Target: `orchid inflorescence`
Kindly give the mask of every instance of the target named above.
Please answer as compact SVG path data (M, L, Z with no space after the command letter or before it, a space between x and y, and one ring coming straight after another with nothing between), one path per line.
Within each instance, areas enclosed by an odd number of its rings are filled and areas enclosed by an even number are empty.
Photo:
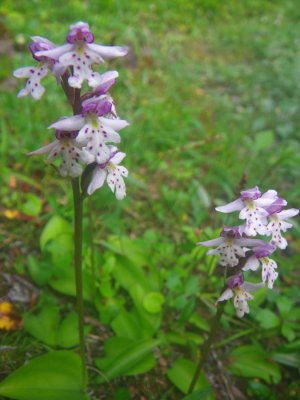
M217 303L234 297L234 305L238 317L243 317L245 313L249 313L248 301L254 298L249 292L267 286L272 289L275 281L278 277L277 266L276 262L268 257L278 248L284 250L287 246L287 240L282 236L281 232L285 232L292 227L291 223L284 221L299 214L299 210L294 208L283 210L287 204L286 200L278 196L276 190L269 190L262 195L257 185L256 187L242 191L240 198L224 206L217 207L216 210L222 213L228 213L239 211L239 218L246 221L243 225L235 226L225 226L221 232L219 238L197 243L199 245L216 248L208 251L208 255L216 254L220 256L219 264L224 267L231 267L234 273L227 279L226 284L227 287L218 299ZM261 283L255 283L245 282L244 276L244 272L251 270L256 271L261 264ZM268 241L260 239L252 239L258 235L265 237Z
M58 47L44 37L34 36L29 46L33 58L37 61L37 65L18 69L13 73L16 78L28 78L26 85L18 94L19 98L30 94L36 100L41 98L45 91L40 82L50 71L64 90L75 111L75 115L61 118L49 127L55 129L56 140L37 150L33 151L28 155L43 154L48 153L47 161L51 162L60 155L61 163L59 170L61 176L75 178L81 176L83 172L83 165L91 164L92 168L91 178L87 187L87 191L90 195L107 181L108 185L119 201L127 195L123 178L128 176L127 168L119 165L126 153L121 152L113 145L121 141L118 131L129 125L127 121L119 118L116 111L113 99L108 92L118 77L118 71L108 71L102 74L93 71L92 66L96 64L103 64L105 59L109 59L126 55L128 50L124 47L99 45L94 43L94 37L87 23L79 22L72 25L66 39L67 43ZM83 95L79 93L85 81L91 89ZM75 108L76 91L80 97Z

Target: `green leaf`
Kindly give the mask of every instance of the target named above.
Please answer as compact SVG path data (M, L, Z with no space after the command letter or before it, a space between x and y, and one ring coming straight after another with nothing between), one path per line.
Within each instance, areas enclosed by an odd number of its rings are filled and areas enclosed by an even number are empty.
M259 151L265 149L269 147L273 144L274 140L274 135L273 131L267 130L268 131L263 131L256 134L255 137L255 141L254 145L256 150Z
M198 390L189 395L184 397L182 400L208 400L213 398L212 395L212 389L210 388L205 388Z
M20 210L24 213L28 215L34 216L38 216L40 214L42 207L42 203L39 197L31 193L26 193L26 202L21 205Z
M207 332L210 330L210 326L206 319L203 318L199 315L195 313L189 318L189 322L194 325L198 328Z
M162 308L162 306L164 303L165 299L164 297L161 293L157 292L150 292L144 297L143 304L144 308L150 313L155 314L161 312Z
M141 331L140 326L136 317L135 313L130 312L130 313L125 310L122 310L118 315L112 322L111 324L112 328L113 329L117 336L126 338L131 339L140 339L141 337Z
M188 391L189 386L192 381L196 367L194 363L188 359L180 358L175 361L170 369L167 370L167 375L170 381L182 392L186 394ZM210 389L209 383L204 373L201 373L196 383L194 390L206 389ZM211 396L206 399L213 399Z
M53 352L34 359L14 372L0 383L0 395L8 397L17 400L89 400L88 396L84 394L83 387L83 381L80 357L71 352L65 351Z
M101 378L100 382L104 382L113 378L120 376L126 375L130 371L137 367L138 364L145 359L145 357L151 354L152 350L160 344L160 340L143 340L138 342L134 342L133 344L126 348L109 362L102 371L103 375L103 378ZM96 365L102 368L101 359L96 360Z
M45 306L37 313L29 312L24 315L24 327L31 335L40 340L44 343L50 346L55 347L57 344L57 332L60 318L59 313L59 309L54 306Z
M249 346L242 346L237 348L231 352L230 357L231 361L229 367L228 367L231 372L237 376L261 378L268 383L274 383L276 384L280 382L281 378L280 370L277 364L276 364L269 359L269 354L257 346L251 345Z
M257 310L254 317L258 322L262 328L266 329L270 329L278 327L280 324L280 320L278 316L274 313L271 311L267 309L261 309Z
M39 261L32 256L28 256L28 270L30 274L31 277L35 283L41 286L45 285L51 279L53 272L53 270L49 264L45 262Z
M76 297L75 272L71 265L68 265L60 271L60 276L54 277L50 280L49 285L54 289L63 294L72 296ZM92 300L93 286L91 278L89 274L83 271L82 275L83 283L83 295L85 300L90 301Z
M58 345L61 347L65 348L69 348L74 346L79 343L78 326L78 318L77 314L73 311L66 316L61 323L57 334Z
M58 236L65 234L72 235L72 229L69 223L65 220L59 216L53 216L48 222L44 228L41 235L40 240L40 246L42 251L44 251L46 245L49 241L56 240Z
M271 355L271 356L273 360L283 365L284 365L295 368L300 368L300 356L299 352L291 353L278 353L276 352Z

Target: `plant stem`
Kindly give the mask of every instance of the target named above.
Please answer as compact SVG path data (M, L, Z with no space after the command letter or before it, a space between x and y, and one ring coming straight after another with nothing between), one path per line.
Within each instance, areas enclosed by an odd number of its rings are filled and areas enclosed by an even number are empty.
M80 191L79 178L72 179L72 183L74 206L74 254L75 276L76 287L77 307L78 319L79 341L80 354L82 363L82 372L84 386L86 382L85 350L84 337L84 310L83 293L82 270L82 201Z
M94 239L94 224L92 212L93 210L93 206L92 197L89 197L88 202L89 209L88 213L89 217L89 228L91 237L90 241L91 257L91 268L93 283L93 296L95 299L96 291L96 277L95 258Z
M188 394L192 393L194 389L200 374L203 366L207 359L212 343L219 326L220 321L224 311L225 303L226 302L222 302L218 305L216 314L212 321L209 335L205 343L203 344L202 349L202 353L200 357L192 380L188 390Z

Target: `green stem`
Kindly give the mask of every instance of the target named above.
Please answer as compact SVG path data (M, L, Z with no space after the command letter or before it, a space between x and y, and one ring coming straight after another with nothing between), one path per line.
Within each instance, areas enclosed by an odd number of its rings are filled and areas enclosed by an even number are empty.
M89 228L91 237L90 241L91 257L91 268L93 283L93 296L95 299L96 291L96 277L95 262L95 258L94 239L94 222L92 213L93 209L93 205L92 198L91 195L88 199L89 201L88 203L89 209L88 213L89 217Z
M74 206L74 254L75 276L76 287L77 307L78 318L79 340L79 345L80 353L82 364L82 372L84 386L86 382L85 350L84 335L84 308L83 293L82 270L82 201L80 191L79 178L72 179L72 183Z
M221 302L218 306L217 308L217 312L215 316L212 321L211 326L210 332L208 337L202 348L202 353L200 357L192 380L188 390L188 394L192 393L194 389L200 374L203 366L207 359L212 344L216 333L219 327L219 324L224 311L225 303L226 302Z

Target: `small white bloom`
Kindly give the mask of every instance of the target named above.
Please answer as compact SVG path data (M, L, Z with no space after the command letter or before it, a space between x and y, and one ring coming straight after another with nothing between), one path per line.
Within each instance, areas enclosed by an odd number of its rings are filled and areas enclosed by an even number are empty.
M241 197L238 199L224 206L218 207L216 209L217 211L225 213L229 213L235 211L240 211L239 218L246 220L245 229L245 234L249 236L256 236L258 233L262 235L266 234L267 216L270 214L266 211L266 207L270 206L274 202L278 196L276 191L270 190L265 193L261 196L261 192L259 191L258 187L255 187L241 192Z
M287 242L285 238L281 235L281 231L285 232L292 227L291 223L285 221L285 219L291 218L295 216L299 213L299 210L292 208L293 209L284 210L278 213L274 213L269 216L270 221L267 227L267 234L268 236L272 235L271 243L275 245L281 249L285 249L287 246Z
M126 195L126 188L125 183L123 177L128 177L128 170L124 167L118 164L125 158L126 154L118 151L115 147L110 147L111 154L109 159L106 163L102 164L97 164L93 172L91 181L86 192L90 195L94 193L94 191L103 186L105 180L113 193L115 193L117 199L122 200Z
M93 64L100 64L104 63L104 59L119 57L127 54L127 49L123 47L113 46L105 46L94 44L94 35L90 32L88 23L80 22L70 26L70 30L67 37L68 44L46 51L41 51L36 54L39 56L46 56L60 62L65 68L72 67L73 75L68 78L68 82L71 87L77 88L81 88L84 81L87 81L88 85L92 87L98 86L101 82L101 76L99 73L95 72L91 68Z
M90 154L79 146L74 139L66 137L61 139L53 141L53 142L39 149L29 153L28 155L36 155L49 153L46 161L50 163L60 155L62 160L59 168L60 174L64 177L69 176L73 178L80 176L82 173L83 169L81 164L87 164L92 163L93 159Z

